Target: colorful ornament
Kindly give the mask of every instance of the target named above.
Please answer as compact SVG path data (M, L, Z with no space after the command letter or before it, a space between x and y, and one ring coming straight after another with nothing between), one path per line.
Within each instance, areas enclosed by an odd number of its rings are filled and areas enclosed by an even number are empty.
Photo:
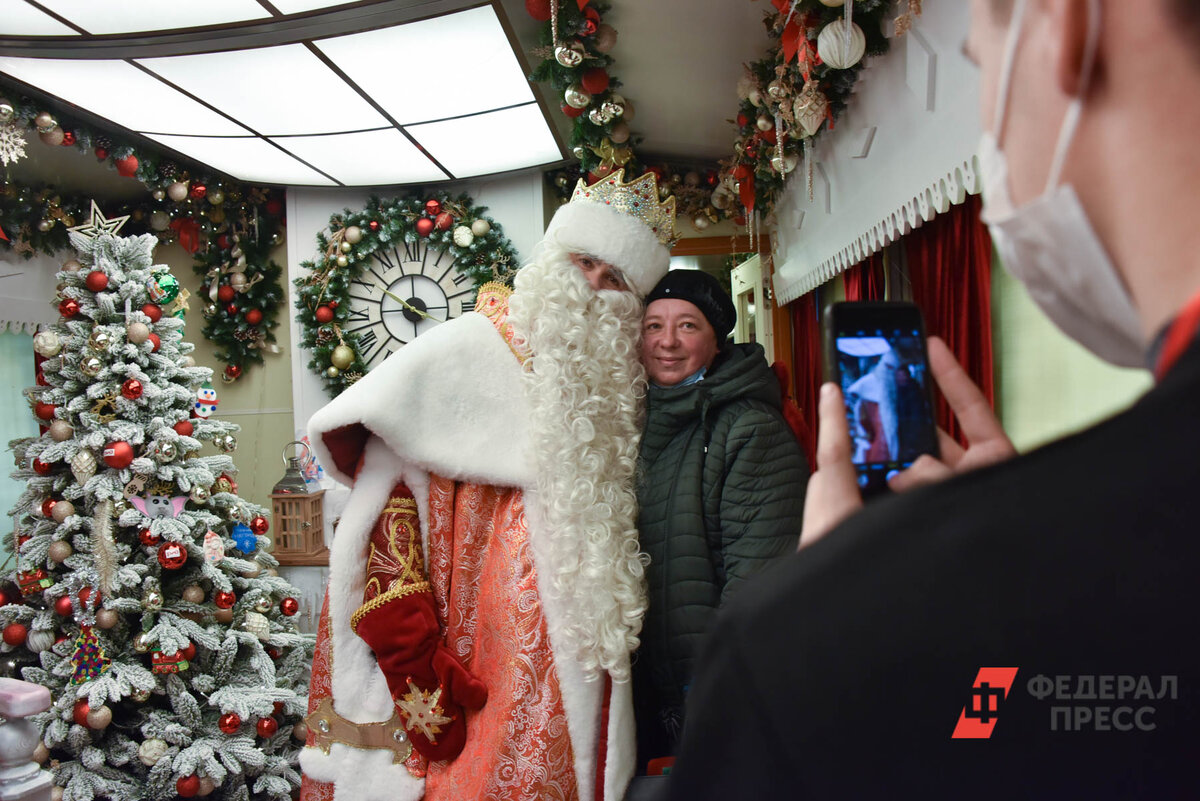
M35 473L41 476L49 475L53 471L53 466L49 463L44 462L37 458L34 458L31 466Z
M59 305L59 313L65 318L72 318L79 314L80 308L78 301L72 298L65 298Z
M55 612L61 616L68 617L72 615L73 611L73 599L69 596L62 596L55 600L54 605Z
M185 671L189 668L189 664L180 651L170 655L163 653L161 649L156 647L151 650L151 669L154 674L171 674Z
M585 91L594 95L599 94L608 89L610 80L608 75L604 68L600 67L592 67L583 72L580 79L580 83Z
M286 597L280 601L280 611L286 616L293 616L297 614L299 610L299 604L296 598L290 597Z
M186 798L194 797L198 794L200 787L200 780L195 774L185 776L181 776L176 783L176 791L179 796Z
M236 594L230 591L220 591L214 594L214 604L221 609L229 609L233 607L237 599Z
M223 303L228 303L234 300L237 294L235 288L228 284L223 284L218 288L217 295L217 300Z
M256 535L262 536L266 534L269 529L269 522L264 516L254 516L249 524L251 531Z
M261 596L254 601L254 610L265 615L272 607L272 603L269 597L265 596Z
M454 222L454 218L452 214L444 211L435 216L435 229L442 231L449 230Z
M57 405L41 402L37 402L34 407L35 416L39 419L45 421L49 421L53 419L57 409Z
M152 352L156 352L160 349L161 345L161 340L158 334L152 332L149 335L148 339L152 346Z
M162 309L159 305L152 303L145 303L141 309L143 313L150 319L151 323L156 323L162 318Z
M168 541L161 544L158 549L157 556L158 561L165 569L172 570L176 570L182 567L187 561L187 552L185 547L180 543L172 541Z
M262 311L258 309L251 309L245 312L245 318L247 323L253 326L259 325L264 319Z
M25 597L38 593L52 586L54 582L42 568L38 568L32 571L25 571L18 574L18 585L21 595ZM70 614L70 603L68 598L67 614Z
M133 639L132 646L136 653L145 653L149 651L151 647L151 643L148 634L144 632L139 632Z
M414 227L419 236L424 237L428 237L432 232L434 228L434 221L427 217L423 217L416 220Z
M162 537L158 534L154 532L149 528L144 528L139 531L139 541L141 545L148 547L155 547L162 543Z
M224 452L231 453L237 448L237 440L235 436L231 434L227 434L216 437L214 437L212 441L215 447Z
M326 324L332 321L334 317L333 310L326 305L322 305L317 308L314 313L314 316L318 323L322 324Z
M425 202L424 207L426 214L431 217L435 217L441 212L441 202L435 199L430 199Z
M81 726L87 727L87 716L90 710L86 698L75 702L72 711L72 718L75 723Z
M111 666L111 660L106 656L98 638L90 626L82 626L74 644L75 651L71 661L74 670L69 683L76 685L97 679L108 671ZM93 728L103 728L107 723L102 726L93 726L91 720L93 715L89 714L89 725ZM111 712L108 713L109 721L111 721Z
M143 392L143 386L141 381L134 378L130 378L123 382L121 391L124 398L131 400L136 400L142 396Z
M223 733L231 735L236 733L240 727L242 722L240 718L236 713L229 712L220 716L218 723L218 727Z
M187 437L191 437L194 433L194 424L189 420L184 419L175 423L172 427L180 436Z
M13 647L17 647L25 644L28 634L28 629L23 623L13 622L4 627L2 637L5 644Z
M210 499L210 491L206 488L200 485L194 485L189 493L189 497L191 501L197 504L204 504Z
M124 177L135 177L139 166L139 161L135 155L130 155L124 158L114 161L118 174Z
M215 412L219 402L216 391L209 382L205 382L197 392L197 399L194 405L194 410L196 417L208 419Z
M265 738L273 736L278 731L278 722L272 717L265 717L259 719L256 724L256 731L259 736Z
M79 363L79 369L81 373L88 377L94 378L102 371L105 365L103 361L96 356L85 356Z
M244 553L253 553L256 549L256 538L251 528L242 523L238 523L233 526L231 535L237 548Z
M233 381L240 377L242 373L242 369L239 365L231 364L226 366L223 372L223 375L227 381Z
M203 549L205 561L211 564L215 564L223 560L224 556L224 545L219 535L214 531L208 530L205 535L203 541Z

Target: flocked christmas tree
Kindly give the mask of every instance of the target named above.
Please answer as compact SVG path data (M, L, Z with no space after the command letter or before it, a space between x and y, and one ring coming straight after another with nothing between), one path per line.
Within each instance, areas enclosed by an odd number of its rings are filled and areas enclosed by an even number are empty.
M49 711L34 718L44 735L39 757L48 758L56 780L55 798L135 800L201 796L224 799L289 799L299 785L298 752L303 736L311 642L293 623L298 606L294 588L276 574L268 546L266 511L236 495L233 424L209 418L216 404L209 369L196 366L182 337L181 302L165 308L179 287L166 268L151 265L153 236L118 238L95 209L92 224L71 236L79 255L59 272L61 322L35 336L39 385L26 392L45 433L13 444L25 489L13 513L16 574L0 609L6 659L21 666L21 678L50 687L55 702ZM206 440L225 453L198 455Z

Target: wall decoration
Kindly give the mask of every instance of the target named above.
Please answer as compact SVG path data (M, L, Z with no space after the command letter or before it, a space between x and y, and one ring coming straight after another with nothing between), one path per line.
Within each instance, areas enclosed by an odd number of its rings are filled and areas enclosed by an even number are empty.
M365 209L332 215L328 230L317 233L318 258L301 264L309 273L295 281L302 345L311 351L310 368L323 378L327 390L333 397L421 332L473 308L475 288L489 280L510 283L518 265L517 254L499 226L465 195L450 198L428 192L385 200L371 197Z

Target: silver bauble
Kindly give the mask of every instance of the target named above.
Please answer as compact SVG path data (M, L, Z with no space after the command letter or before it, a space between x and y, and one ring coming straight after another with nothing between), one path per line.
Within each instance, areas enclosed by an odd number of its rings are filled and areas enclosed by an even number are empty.
M193 486L189 494L190 499L195 503L200 504L207 502L211 494L208 489L199 485Z
M144 702L148 700L151 694L149 690L136 688L131 691L130 696L131 699L137 702Z
M774 170L782 175L792 172L796 167L798 163L797 156L786 154L783 156L776 156L771 159L771 165Z
M15 116L15 108L7 98L0 97L0 124L5 124L12 121Z
M231 434L227 434L214 439L214 444L222 451L226 453L231 453L236 450L238 442L235 436Z
M150 642L147 634L143 632L133 636L132 646L135 652L140 653L147 653L150 649ZM146 605L146 600L144 596L142 604ZM160 599L159 608L161 608L161 597Z
M162 592L157 589L152 589L145 592L142 598L142 603L145 609L152 611L156 611L161 609L164 601Z
M600 126L607 124L612 120L612 115L607 113L603 107L597 107L588 111L588 119L594 124Z
M554 54L555 60L561 65L568 68L573 68L578 66L582 63L585 53L585 49L581 42L576 41L568 45L560 45L554 49Z
M165 199L166 193L164 189L160 188L156 188L156 189L152 191L152 198L157 201L161 201Z
M581 109L587 107L591 102L592 96L587 92L578 84L573 84L566 89L564 93L564 99L565 103L573 108Z
M113 338L111 333L105 328L99 327L93 330L88 340L88 347L93 350L99 352L105 352L113 345Z
M268 597L262 596L255 600L254 608L257 612L265 614L271 609L273 605L271 601Z
M79 364L79 369L81 373L88 377L94 378L104 369L104 362L96 356L86 356Z
M174 461L179 455L177 446L172 442L160 442L155 449L154 454L154 459L161 464L165 464Z

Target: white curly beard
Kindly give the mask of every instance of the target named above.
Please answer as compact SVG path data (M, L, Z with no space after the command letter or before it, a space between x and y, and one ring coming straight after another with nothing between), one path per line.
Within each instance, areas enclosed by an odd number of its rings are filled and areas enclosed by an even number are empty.
M10 164L14 164L26 155L26 140L15 125L0 125L0 162L6 167Z
M607 669L618 682L628 678L628 656L636 647L646 605L643 561L636 528L636 492L634 483L641 429L645 374L638 357L642 304L632 292L593 291L562 247L544 240L531 262L517 274L509 319L532 353L525 385L535 416L534 441L540 521L547 536L534 544L542 564L550 568L539 582L563 610L565 619L557 634L590 676Z

